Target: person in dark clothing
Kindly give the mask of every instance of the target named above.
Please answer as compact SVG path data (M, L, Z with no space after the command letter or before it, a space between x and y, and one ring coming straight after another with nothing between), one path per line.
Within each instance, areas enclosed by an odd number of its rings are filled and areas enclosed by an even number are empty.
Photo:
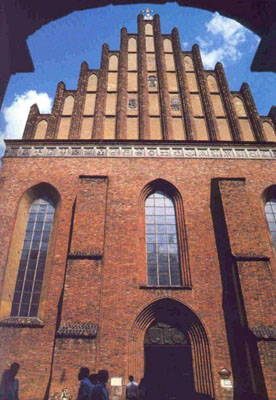
M11 364L10 369L4 371L1 382L0 391L0 399L3 400L18 400L19 386L19 381L15 377L20 367L18 363L15 363Z
M140 400L144 400L146 399L147 389L146 385L146 381L145 377L143 377L140 382L138 387L139 393L139 398Z
M81 381L79 389L78 394L77 400L91 400L92 398L92 394L94 387L94 385L92 385L89 379L89 369L86 367L81 367L79 371L78 378L79 381Z
M95 385L99 383L98 378L98 374L90 374L89 377L89 379L93 386L94 385Z
M99 383L95 386L93 393L92 400L109 400L109 393L107 387L106 389L106 384L108 381L108 376L109 378L108 371L106 370L100 370L98 373L98 379Z

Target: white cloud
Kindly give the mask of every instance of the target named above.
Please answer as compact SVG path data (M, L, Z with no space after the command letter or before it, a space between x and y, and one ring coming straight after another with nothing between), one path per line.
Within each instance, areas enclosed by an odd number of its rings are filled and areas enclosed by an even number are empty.
M20 95L15 95L15 98L13 102L10 106L4 108L2 112L5 122L5 126L4 131L0 132L0 157L4 149L4 144L3 139L8 138L12 139L21 138L23 133L26 122L31 105L37 104L41 113L51 113L52 100L47 93L39 93L34 90L30 90Z
M210 51L206 50L201 50L201 54L204 65L207 69L212 68L215 66L216 62L220 61L221 62L225 56L224 49L220 48Z
M242 57L242 47L247 38L250 33L241 25L235 21L222 16L216 12L213 15L210 21L206 25L206 32L204 36L197 37L197 40L201 48L202 57L205 68L214 68L216 62L219 61L225 64L235 63L237 61Z
M245 28L236 21L227 18L222 16L216 12L209 23L206 23L207 31L212 33L214 35L222 35L227 45L232 46L236 46L246 40L245 35L246 32Z

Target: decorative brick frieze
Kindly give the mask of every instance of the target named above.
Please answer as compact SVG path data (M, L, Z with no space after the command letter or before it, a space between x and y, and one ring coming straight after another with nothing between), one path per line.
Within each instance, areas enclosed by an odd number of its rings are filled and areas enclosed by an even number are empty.
M126 28L121 28L121 39L119 59L118 84L117 108L116 129L116 137L119 139L126 139L127 137L127 89L128 59L128 37Z
M54 158L52 157L65 158L71 157L80 158L84 157L87 158L99 158L112 157L116 158L120 157L127 158L193 158L218 159L222 158L227 159L276 159L276 147L257 146L252 143L242 146L220 145L209 146L208 143L186 144L181 145L177 143L173 144L169 143L161 145L155 144L146 144L142 145L138 142L135 144L121 144L117 142L117 144L104 144L100 145L96 142L85 145L76 144L64 145L53 145L43 144L35 146L32 143L23 145L21 143L11 144L12 140L6 140L6 149L4 157L37 158Z
M0 319L0 328L1 326L10 327L16 327L21 328L25 327L34 328L41 328L44 326L44 322L40 319L37 317L17 317L11 316L4 318Z
M205 117L208 130L209 137L211 141L217 141L218 134L218 130L217 126L216 119L213 107L208 88L204 71L201 57L199 47L197 44L194 44L192 48L192 52L198 84L201 96Z
M239 120L236 113L229 88L225 74L223 66L219 61L215 66L215 70L217 77L218 81L220 90L224 104L226 113L230 127L232 137L234 141L241 141L241 131L240 127Z
M139 111L139 138L143 140L150 139L150 133L149 110L148 82L147 72L146 55L145 30L145 22L143 19L143 15L139 14L137 18L138 26L138 41L137 45L138 57L138 89Z
M97 335L98 330L98 326L96 324L92 323L68 323L68 324L60 326L58 330L57 329L56 337L73 338L95 338Z
M259 340L276 340L276 326L266 326L260 325L262 326L251 327L250 330L253 334Z
M249 119L252 126L252 130L254 134L255 138L257 142L263 142L265 137L263 128L253 97L249 86L247 83L243 83L240 90L242 94Z
M184 124L184 128L187 140L192 140L196 137L195 132L195 125L194 123L192 109L190 95L188 87L187 76L185 69L179 36L178 29L174 28L172 31L172 42L174 54L176 68L180 95L182 105Z
M156 14L153 19L153 26L154 38L156 57L156 61L158 80L159 89L160 105L161 119L162 123L163 137L166 140L173 140L172 120L170 108L170 104L166 72L166 67L164 54L163 43L163 39L161 34L160 21L160 17Z
M68 258L71 259L85 259L98 260L102 258L102 256L101 249L94 249L94 251L92 252L86 252L80 251L70 252Z
M94 181L96 183L101 183L101 180L105 181L106 180L109 178L107 176L99 175L79 175L79 177L81 180L85 180Z
M103 139L104 129L105 108L106 104L107 82L108 73L109 57L109 48L107 44L102 45L101 67L99 72L98 87L96 98L94 117L93 130L92 138L99 139Z

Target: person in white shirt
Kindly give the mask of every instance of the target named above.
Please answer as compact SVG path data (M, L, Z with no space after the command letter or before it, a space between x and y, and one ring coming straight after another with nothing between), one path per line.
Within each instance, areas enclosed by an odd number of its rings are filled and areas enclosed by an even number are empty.
M131 375L129 377L129 382L126 386L126 399L129 400L138 400L138 384L134 381L134 377Z

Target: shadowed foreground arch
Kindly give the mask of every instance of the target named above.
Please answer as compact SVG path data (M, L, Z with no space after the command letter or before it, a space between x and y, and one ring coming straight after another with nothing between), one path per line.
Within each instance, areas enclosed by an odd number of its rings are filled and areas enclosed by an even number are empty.
M178 326L181 330L185 331L189 339L191 346L193 362L194 388L197 393L211 399L214 399L214 391L211 367L211 363L209 347L207 336L204 327L194 312L189 308L183 304L173 299L167 298L162 298L146 306L137 316L133 324L131 331L129 354L129 372L140 380L143 376L144 372L144 337L147 330L154 322L159 321Z
M81 0L70 0L58 3L52 0L45 2L40 1L12 0L2 0L0 9L1 13L0 34L0 49L2 57L2 62L0 68L0 107L2 102L10 76L18 72L32 72L34 68L33 64L26 41L28 36L32 34L42 26L50 22L65 16L73 12L92 8L101 7L108 5L117 5L139 3L149 3L144 0ZM187 6L199 8L211 11L217 11L222 15L236 20L261 37L261 40L251 67L252 71L276 71L276 34L275 36L276 24L275 18L276 12L276 4L275 0L267 0L263 1L249 0L245 2L234 0L227 2L223 2L219 0L178 0L177 3L181 6ZM163 4L167 2L163 0L150 0L154 4Z

